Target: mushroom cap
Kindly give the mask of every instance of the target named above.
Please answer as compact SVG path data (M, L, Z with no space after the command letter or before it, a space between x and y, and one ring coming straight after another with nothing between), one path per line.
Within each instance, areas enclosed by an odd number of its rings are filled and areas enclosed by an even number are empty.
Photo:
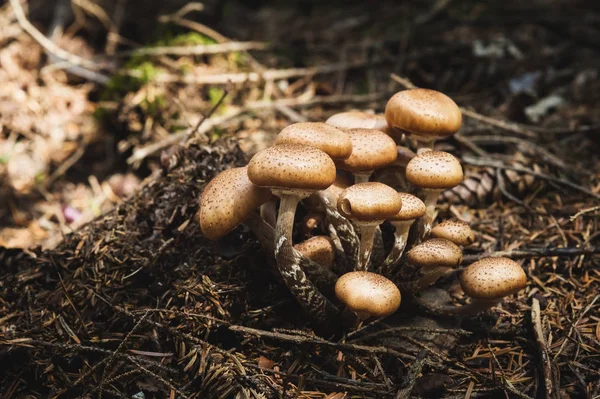
M387 219L390 221L405 221L414 220L423 216L426 211L426 207L422 200L415 196L414 195L402 192L398 192L402 200L402 207L400 211L395 215Z
M352 154L346 159L335 162L340 169L349 171L353 173L371 171L391 164L396 161L398 155L397 153L396 144L392 138L379 130L359 128L345 131L350 137L352 144Z
M392 96L386 105L385 112L387 123L391 128L400 130L416 136L416 139L427 141L452 135L459 130L462 122L462 114L456 103L443 93L433 90L417 88L399 92Z
M197 215L204 236L212 240L218 240L232 230L247 218L252 211L269 200L272 195L269 190L255 185L250 181L247 175L247 167L240 167L226 170L220 173L207 184L201 196L200 203L200 208Z
M468 224L459 220L445 220L434 227L430 232L433 237L447 239L458 245L466 246L472 244L476 240L473 232Z
M341 215L349 219L357 221L372 222L386 219L398 213L402 206L402 200L400 194L392 188L382 183L376 182L367 182L353 185L344 190L339 197L337 205L338 211Z
M427 151L419 154L410 160L406 167L406 177L409 183L417 187L428 189L446 189L454 187L460 183L463 179L463 170L461 165L457 158L447 152L439 151Z
M384 115L368 113L363 111L352 110L354 111L343 112L335 114L328 118L325 123L334 127L345 130L358 128L373 129L385 132L387 129L387 122Z
M330 238L326 236L315 236L293 246L294 248L304 256L326 268L331 268L335 258L335 253L333 244Z
M314 147L298 144L282 144L262 150L255 154L248 164L248 176L251 182L261 187L284 190L300 190L313 191L325 189L333 182L336 176L335 165L330 157L322 151Z
M312 146L317 148L324 152L333 159L345 159L349 157L352 152L352 144L349 136L343 131L325 123L319 122L300 122L289 125L282 130L277 137L275 143L277 145L288 143L302 144Z
M511 259L498 257L500 258L484 258L468 266L463 272L460 277L460 283L463 290L466 294L473 298L480 299L497 299L514 293L524 288L527 282L527 278L525 273L520 265Z
M410 264L424 268L444 267L451 268L457 268L462 261L462 251L457 245L450 241L442 238L432 238L412 248L407 255L407 260Z
M392 281L381 275L365 271L357 271L347 273L340 277L336 283L335 288L336 297L341 301L351 310L359 314L366 314L372 317L384 317L392 314L399 308L401 301L401 295L399 289Z

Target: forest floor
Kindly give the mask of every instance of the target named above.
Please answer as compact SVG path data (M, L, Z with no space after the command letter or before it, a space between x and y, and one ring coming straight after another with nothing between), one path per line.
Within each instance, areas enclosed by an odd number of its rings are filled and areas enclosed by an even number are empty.
M600 6L584 1L485 2L440 0L432 2L252 2L251 6L231 1L198 3L119 0L113 2L53 1L0 2L0 397L255 398L434 397L600 398ZM245 164L253 153L269 145L284 126L297 121L322 121L341 110L360 109L381 112L391 94L412 85L444 91L465 110L461 133L436 145L462 160L466 182L445 194L439 215L468 221L478 236L475 244L465 249L465 258L474 259L490 252L507 251L521 262L529 278L528 287L483 315L466 319L431 317L405 304L395 316L370 323L341 337L325 339L314 334L305 316L281 283L258 243L243 225L217 244L204 239L194 218L203 185L223 169ZM446 280L455 303L466 299Z

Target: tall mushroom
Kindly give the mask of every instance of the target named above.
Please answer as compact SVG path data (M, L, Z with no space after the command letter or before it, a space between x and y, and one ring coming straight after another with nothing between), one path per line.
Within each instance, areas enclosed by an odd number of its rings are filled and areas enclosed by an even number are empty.
M446 220L434 226L431 232L431 236L437 238L444 238L449 240L458 245L465 246L471 245L474 241L475 237L473 232L468 224L459 220Z
M384 275L389 273L391 268L398 263L402 255L406 245L409 232L411 227L415 220L423 216L426 210L424 203L420 199L413 195L400 192L399 194L402 200L402 208L397 214L387 219L395 228L394 236L395 240L393 247L383 264Z
M509 258L498 258L484 258L468 266L462 273L460 277L460 283L461 287L466 294L473 299L470 304L459 306L453 306L447 305L431 307L426 303L419 299L419 303L424 305L427 309L432 310L437 314L444 315L459 315L463 316L472 315L486 310L496 305L505 297L513 294L524 288L527 283L527 277L521 266Z
M336 166L340 169L352 172L355 176L355 183L367 182L374 170L391 164L396 161L398 155L395 142L387 135L379 130L367 129L350 129L345 132L350 136L352 144L352 153L347 159L336 161Z
M427 151L419 154L410 160L406 167L406 178L410 184L421 189L424 196L424 202L427 209L425 215L420 223L421 231L421 237L426 236L430 231L437 202L438 197L443 190L451 188L455 186L461 182L463 178L463 170L459 161L452 155L446 152L438 151Z
M262 150L255 154L248 166L248 179L258 186L268 188L281 199L275 234L275 256L278 267L284 282L301 305L321 326L328 324L332 317L336 318L337 310L313 285L298 265L292 244L292 232L296 207L299 201L316 191L325 189L334 181L336 174L335 165L329 156L317 148L299 144L282 144Z
M378 225L388 218L398 213L402 206L402 199L398 192L390 187L384 184L376 182L367 182L353 185L347 188L340 196L338 202L338 210L341 215L349 219L359 227L360 231L360 246L358 263L355 270L367 270L373 243L374 235Z
M346 305L348 309L355 313L360 320L365 320L371 317L384 317L392 314L399 308L401 301L401 294L399 289L392 281L381 275L365 271L357 271L347 273L340 277L335 286L335 292L338 299Z
M433 149L435 140L452 135L458 131L462 123L462 113L454 101L444 94L434 90L418 88L399 92L392 96L386 105L385 116L390 130L404 133L424 144L426 148Z
M449 240L439 238L435 238L426 241L412 248L407 255L407 263L420 267L424 276L419 280L417 290L423 289L434 283L448 270L457 268L462 261L462 252L458 246Z

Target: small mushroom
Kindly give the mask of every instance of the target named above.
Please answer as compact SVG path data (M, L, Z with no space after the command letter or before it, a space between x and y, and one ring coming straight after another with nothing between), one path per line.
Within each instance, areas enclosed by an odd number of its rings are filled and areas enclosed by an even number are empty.
M360 240L359 259L355 270L366 270L368 266L373 244L374 235L378 225L388 218L397 214L400 210L402 206L402 199L399 193L390 187L384 184L376 182L367 182L353 185L349 187L340 195L337 206L339 213L359 226L360 230Z
M405 248L410 228L416 219L421 217L425 214L426 208L423 202L415 196L407 193L400 192L399 194L402 200L402 208L397 214L387 219L395 228L395 240L394 245L383 265L384 269L388 273L390 268L397 264L401 257Z
M304 309L321 325L327 325L329 319L337 313L337 309L317 290L298 265L292 244L292 234L295 212L298 202L316 191L325 189L334 181L336 174L335 166L331 158L325 153L314 147L298 144L282 144L262 150L255 154L248 164L248 178L257 186L268 188L281 199L275 232L275 256L277 265L284 282Z
M355 313L360 320L365 320L371 317L384 317L393 314L399 308L401 301L401 294L399 289L392 281L381 275L365 271L348 272L339 278L335 286L335 292L338 299L346 305L348 309Z
M420 223L421 231L421 237L425 237L430 231L438 198L441 192L457 185L463 180L463 170L459 161L452 155L446 152L438 151L427 151L419 154L409 161L406 167L406 177L409 183L416 187L422 189L424 196L424 202L427 209L425 215Z
M359 128L380 130L380 131L385 132L388 126L384 115L375 114L354 110L335 114L328 118L325 123L334 127L345 130Z
M335 252L333 244L330 238L326 236L315 236L301 243L294 245L294 248L304 256L326 268L331 268L335 259Z
M418 289L423 289L434 283L448 270L457 268L462 261L462 251L457 245L448 240L440 238L435 238L426 241L412 248L407 255L407 262L415 266L420 267L424 275L419 281L418 285Z
M270 190L254 185L247 176L247 167L227 169L220 173L207 184L201 196L200 203L200 208L196 216L199 222L204 236L211 240L217 240L223 237L241 223L257 208L268 201L271 197Z
M347 159L336 161L336 166L340 169L352 172L355 176L355 183L367 182L374 170L391 164L395 162L398 156L397 152L396 143L387 135L379 130L367 129L350 129L345 132L350 136L352 144L352 153Z
M465 246L471 245L474 241L475 237L473 232L467 223L459 220L445 220L434 227L431 231L431 235L432 237L448 239L458 245Z
M451 136L459 130L462 123L462 113L454 101L444 94L434 90L417 88L399 92L392 96L386 105L385 112L386 121L392 132L402 132L425 144L428 148L432 149L436 139Z
M326 153L334 160L342 160L348 158L352 152L352 143L349 136L343 131L325 123L319 122L298 122L290 125L284 128L278 135L276 139L276 145L287 144L301 144L315 147Z
M475 262L467 267L462 273L460 277L460 285L464 292L472 298L472 303L459 307L454 307L453 313L464 315L477 313L488 309L497 304L503 298L517 292L525 287L527 283L527 277L521 266L513 260L506 258L499 257L497 258L485 258Z

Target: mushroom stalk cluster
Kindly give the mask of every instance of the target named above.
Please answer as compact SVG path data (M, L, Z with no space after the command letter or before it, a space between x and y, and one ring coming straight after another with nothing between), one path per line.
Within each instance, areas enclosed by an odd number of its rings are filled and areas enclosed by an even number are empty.
M448 220L434 225L440 193L459 184L463 178L462 166L456 157L449 153L435 150L434 143L457 132L461 124L461 114L457 105L444 94L432 90L412 89L395 94L387 103L384 114L353 111L333 115L325 122L302 122L289 125L280 132L273 147L257 152L247 166L223 171L207 184L201 197L198 218L204 236L211 240L219 240L241 223L247 223L274 260L282 281L320 330L330 334L341 326L342 314L352 314L358 320L389 315L397 311L402 300L399 286L419 302L418 292L426 289L451 270L458 268L463 260L461 246L472 245L475 237L469 226L462 221ZM460 276L462 289L474 300L463 307L448 306L450 313L463 315L487 309L504 296L523 288L527 280L519 264L510 264L507 274L502 275L501 261L489 260L480 264L473 264ZM296 211L300 205L310 215L304 228L296 230ZM397 279L406 270L415 272L411 281L399 283ZM393 236L382 235L381 223L390 223L394 229ZM506 291L496 289L502 280L511 281ZM383 242L392 243L390 252L385 254ZM292 240L302 236L298 243Z

